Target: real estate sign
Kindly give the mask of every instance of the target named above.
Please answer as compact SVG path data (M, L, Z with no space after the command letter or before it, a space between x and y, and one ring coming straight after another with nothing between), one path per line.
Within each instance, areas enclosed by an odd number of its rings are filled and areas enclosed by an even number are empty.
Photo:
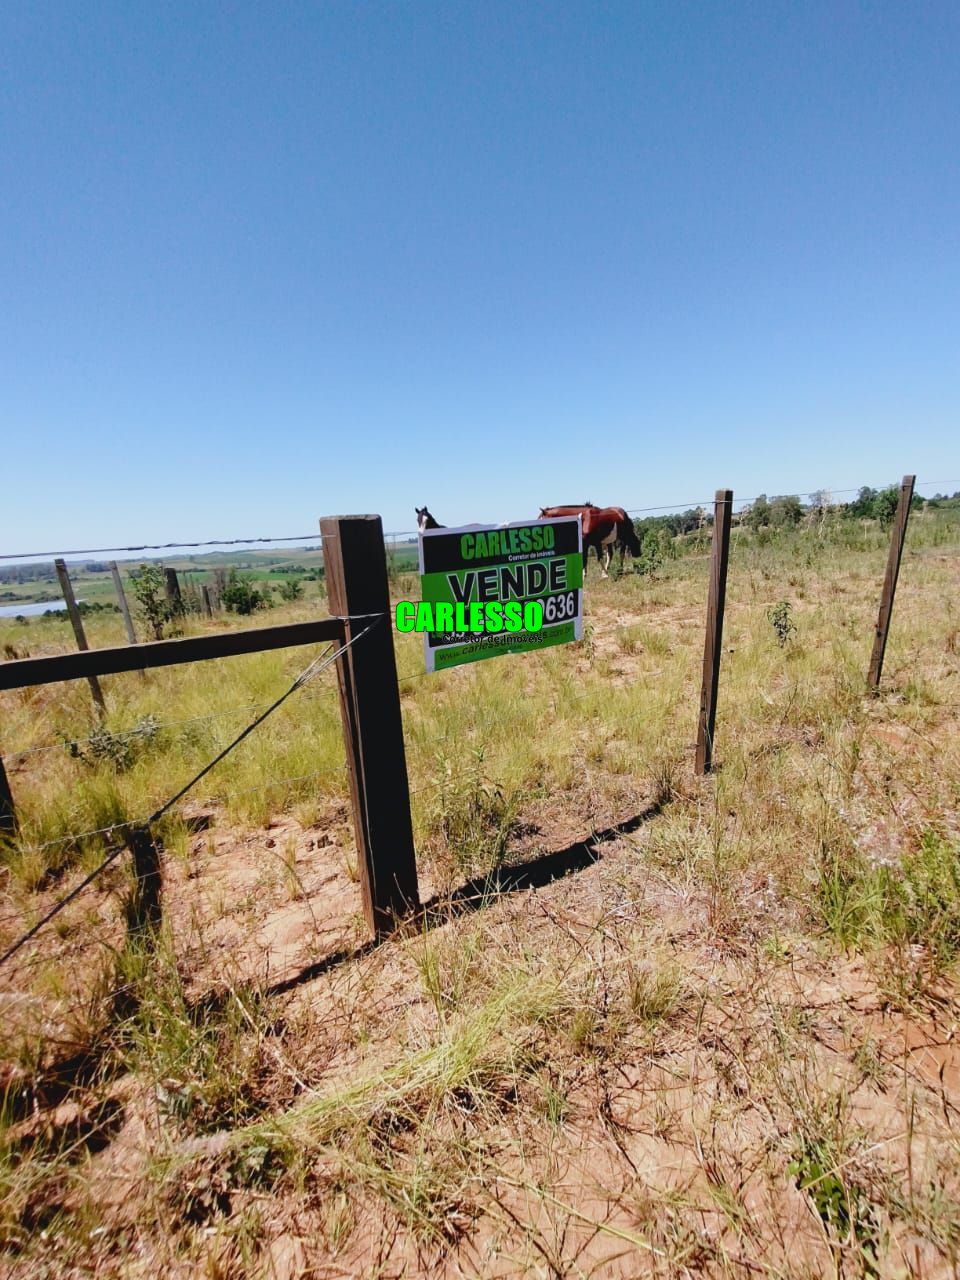
M422 604L414 607L413 624L424 633L426 670L437 671L461 664L508 653L530 652L582 638L582 543L579 517L516 522L496 527L473 526L427 530L419 538Z

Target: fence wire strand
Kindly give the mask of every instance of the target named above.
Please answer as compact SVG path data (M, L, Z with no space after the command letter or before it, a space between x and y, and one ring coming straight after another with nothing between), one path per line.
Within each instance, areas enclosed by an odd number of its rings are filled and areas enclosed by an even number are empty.
M222 539L216 539L201 541L173 541L160 544L139 544L124 546L70 549L66 550L19 553L8 553L0 555L0 560L9 560L63 557L77 555L96 555L127 552L138 552L152 550L172 550L205 547L230 546L316 541L328 535L314 533L307 535Z
M160 551L206 547L250 545L254 546L281 543L304 543L321 541L337 536L315 532L307 535L214 539L191 541L169 541L164 543L62 550L40 551L0 554L0 561L9 561L87 555L98 555L127 552ZM715 500L713 495L705 499L636 508L624 508L630 514L706 507ZM861 487L838 487L822 486L816 489L791 495L797 497L830 496L859 492ZM958 480L942 481L915 481L915 488L960 485ZM393 539L418 536L418 530L386 531L383 537ZM734 496L734 504L747 504L757 501L757 497L739 498Z
M128 821L103 831L124 829L125 834L138 827L149 828L172 809L175 804L292 695L310 681L384 620L386 615L363 615L375 619L331 653L331 644L301 672L286 691L258 716L221 752L144 821ZM50 908L35 925L10 946L0 957L0 968L114 862L126 848L125 840L115 848L73 889Z
M271 703L202 769L143 822L126 821L83 833L67 835L24 851L38 852L56 845L124 831L125 837L136 827L148 828L170 812L188 792L289 698L386 618L382 615L365 615L375 619L333 653L330 645L306 667L283 694ZM2 555L0 560L26 559L59 555L89 555L123 551L165 550L176 548L284 542L317 542L318 535L219 540L200 542L158 544L59 552L39 552ZM24 934L0 956L1 967L111 865L127 847L124 838L72 890L59 900ZM471 775L475 770L468 766L423 785L410 792L411 797L428 793L437 793ZM311 780L325 771L319 771L272 781L236 793L242 795ZM243 710L251 710L265 704L246 705L156 726L162 728L208 720ZM660 506L628 509L630 515L708 506L713 498L698 502L666 504ZM18 754L24 756L61 746L78 746L92 739L88 738L29 749ZM595 695L592 689L579 694L566 690L562 700L580 704ZM829 496L860 491L856 489L820 489L797 495L805 498L824 492ZM639 711L625 717L618 717L618 725L622 730L643 718L644 712ZM729 601L727 607L765 608L765 602ZM920 481L914 487L951 486L957 481ZM419 671L398 678L399 685L423 677L429 672ZM115 735L121 737L134 737L143 730L136 728ZM756 502L756 498L734 499L741 506ZM384 535L394 539L408 536L406 531ZM487 784L502 788L502 782L484 778ZM599 707L587 713L592 717L601 714ZM701 620L699 615L688 620L696 624Z
M196 716L175 720L153 722L123 730L109 731L111 739L133 739L146 734L196 723L209 721L241 712L258 710L268 705L267 703L243 704ZM99 735L94 734L82 738L61 740L19 750L11 750L6 758L16 765L30 756L51 751L79 748L97 740Z

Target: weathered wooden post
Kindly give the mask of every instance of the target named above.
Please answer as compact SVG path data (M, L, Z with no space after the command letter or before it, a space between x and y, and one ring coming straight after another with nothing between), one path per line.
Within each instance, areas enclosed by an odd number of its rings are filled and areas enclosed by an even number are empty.
M698 774L708 774L712 766L722 642L723 622L733 496L733 490L721 490L716 491L702 681L697 737L695 769Z
M89 647L86 639L81 617L64 559L56 559L54 563L62 593L64 598L79 650L86 651ZM103 694L97 676L88 676L88 683L95 703L100 713L105 713L106 706Z
M112 561L110 567L118 604L122 617L128 642L133 646L138 643L136 634L125 593L117 561Z
M165 584L165 592L172 616L179 617L185 612L176 568L164 568Z
M906 531L915 482L915 475L905 475L902 480L891 536L891 541L882 589L880 606L867 678L868 690L876 692L879 687Z
M356 640L338 659L337 669L364 914L376 937L394 928L399 917L419 907L419 896L388 583L382 523L378 515L326 517L320 520L330 614L344 618L345 641Z
M125 593L119 568L117 562L113 561L111 565L111 571L119 608L123 619L125 631L129 644L136 645L138 641ZM147 678L144 670L140 670L139 674L142 680Z
M203 613L208 618L212 617L213 612L210 589L206 583L201 584L201 600Z
M17 834L18 826L12 793L2 758L0 758L0 842L5 838L14 838Z

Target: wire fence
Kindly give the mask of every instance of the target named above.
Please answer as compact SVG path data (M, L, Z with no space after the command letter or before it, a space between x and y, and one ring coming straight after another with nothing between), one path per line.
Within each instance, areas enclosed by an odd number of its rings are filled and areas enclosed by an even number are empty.
M42 929L56 917L108 868L124 852L132 832L139 830L147 832L179 803L193 787L205 777L261 724L291 697L384 621L382 614L333 651L331 644L304 668L286 690L250 722L228 745L146 818L115 824L89 833L85 836L65 836L54 844L122 831L124 838L68 893L54 904L39 920L0 955L1 968ZM34 850L38 852L51 845L40 845Z
M109 730L111 740L122 742L142 737L147 733L152 734L192 724L207 722L243 712L259 711L270 704L264 702L242 704L195 716L174 720L157 720L149 715L143 718L150 723L140 723L127 729ZM50 742L18 750L14 748L5 754L14 767L32 756L53 751L65 751L75 755L82 748L98 741L103 732L73 739L66 737Z
M246 703L196 716L159 722L152 729L171 729L245 712L258 713L219 753L147 817L139 820L127 820L84 832L67 834L36 845L20 847L24 854L39 854L54 846L87 841L120 833L122 837L108 850L103 858L0 956L2 967L118 859L129 846L131 831L149 831L151 827L173 812L186 795L285 702L378 625L384 623L387 615L380 615L332 653L332 645L314 659L279 697L268 703ZM1 556L5 560L35 556L103 554L109 551L133 551L206 546L299 541L297 536L278 538L239 539L204 542L159 544L56 553L48 552ZM476 766L468 764L423 784L409 793L411 797L435 794L478 775ZM275 779L231 794L240 795L277 789L313 780L325 771L317 771ZM20 759L57 748L78 750L93 741L96 735L35 746L16 753ZM711 500L629 509L631 515L707 506ZM768 609L777 601L728 601L727 608ZM566 689L563 700L581 705L596 695L590 690L578 693ZM641 720L643 711L616 718L621 730ZM673 623L700 625L704 619L702 611L685 618L670 617ZM132 738L144 731L140 725L112 734L118 739ZM400 685L425 677L427 671L411 671L399 677ZM608 715L609 708L594 707L585 711L592 718ZM925 486L949 487L957 481L919 482ZM395 538L407 536L405 530L384 536ZM797 496L810 497L823 491L819 490ZM753 498L740 500L743 505L757 501ZM489 785L500 786L505 784L488 779ZM851 490L832 490L833 494L858 491Z
M101 547L6 553L0 554L0 561L20 561L78 556L132 553L147 551L167 551L203 548L241 546L258 546L285 543L320 543L333 535L313 532L305 535L260 536L197 540L182 540ZM709 507L714 501L714 494L702 499L682 501L650 506L623 508L631 515L690 510ZM789 495L800 498L825 497L829 500L836 496L860 492L862 487L822 487ZM915 483L915 489L960 487L960 480L920 480ZM386 539L417 538L419 529L388 531L383 534ZM734 506L749 505L768 495L757 495L756 497L734 498Z
M307 686L310 681L377 625L375 620L333 653L330 646L307 666L280 697L268 704L242 704L203 716L165 722L167 727L176 727L246 710L261 711L225 748L147 818L125 820L80 832L66 833L53 839L32 845L18 844L20 855L35 855L69 844L80 845L96 838L118 835L122 837L87 875L65 895L56 901L41 918L0 956L0 968L6 963L115 862L127 848L131 831L139 828L148 830L163 817L171 813L181 799L295 692ZM438 794L477 774L475 767L468 763L410 791L410 797ZM231 798L287 787L316 779L330 771L316 770L308 773L270 780L252 787L231 791ZM400 678L401 683L428 675L422 670ZM584 701L589 694L574 695L568 692L568 698L576 702ZM69 745L81 745L91 739L73 739ZM492 786L503 786L498 782L487 780ZM0 923L10 923L9 917Z
M2 561L44 558L50 559L70 556L114 554L158 550L192 549L206 547L252 545L316 541L322 536L314 532L306 535L217 539L198 541L173 541L151 544L146 543L121 546L7 553L0 555Z

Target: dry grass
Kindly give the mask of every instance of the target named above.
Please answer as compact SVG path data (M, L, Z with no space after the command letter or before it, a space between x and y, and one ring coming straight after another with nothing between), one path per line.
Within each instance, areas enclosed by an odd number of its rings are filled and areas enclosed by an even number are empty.
M155 955L125 941L120 907L129 887L120 864L0 976L3 1030L0 1264L12 1275L402 1276L956 1275L960 1252L956 958L960 942L960 682L956 606L960 550L952 530L918 522L907 549L881 697L865 698L862 687L885 551L874 529L733 546L714 777L696 780L690 770L702 641L706 560L669 561L659 576L588 584L588 636L583 645L401 682L416 830L425 891L444 897L470 877L565 850L568 877L437 911L379 949L363 948L335 701L329 680L296 696L212 777L165 835L165 926ZM30 853L31 845L148 811L245 722L243 712L191 719L274 698L312 655L298 651L106 681L112 731L147 725L125 754L16 753L54 737L90 734L88 695L82 684L4 698L2 748L24 820L24 841L6 856L0 940L8 939L102 852L97 839ZM67 647L60 622L16 630L20 648ZM400 639L400 675L422 670L415 642ZM769 611L784 600L796 630L779 637ZM319 771L321 777L267 791L270 780Z

